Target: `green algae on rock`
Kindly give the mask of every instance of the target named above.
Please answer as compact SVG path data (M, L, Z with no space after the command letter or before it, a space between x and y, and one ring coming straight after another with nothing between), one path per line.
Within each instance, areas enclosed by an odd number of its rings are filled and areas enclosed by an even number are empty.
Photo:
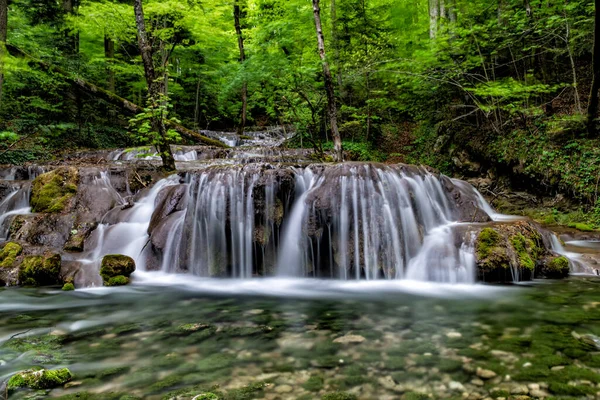
M18 278L21 285L30 286L43 286L54 285L60 283L61 258L60 254L55 253L42 256L28 256L24 257L19 267Z
M70 201L77 192L77 187L79 180L79 173L77 169L73 167L61 167L57 169L39 176L33 181L31 199L32 212L60 213L64 211Z
M75 289L74 283L68 282L64 284L62 288L63 291L74 291Z
M8 382L7 387L9 391L13 391L23 388L27 388L36 390L49 389L55 388L63 385L73 379L73 374L66 368L56 370L36 369L32 369L20 372L12 376Z
M106 286L117 286L129 284L129 277L136 270L135 262L132 258L124 255L107 255L102 259L100 273Z
M21 245L17 243L13 242L7 242L4 247L0 253L0 268L8 268L12 267L15 262L17 257L21 254L23 249Z
M548 278L564 278L568 276L570 271L570 264L568 259L565 256L553 257L550 261L545 263L540 273L544 276Z

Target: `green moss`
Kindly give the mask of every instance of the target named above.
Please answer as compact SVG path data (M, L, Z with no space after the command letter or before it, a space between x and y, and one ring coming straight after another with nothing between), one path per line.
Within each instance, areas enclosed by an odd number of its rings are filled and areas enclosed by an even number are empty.
M7 385L8 390L11 391L23 388L27 388L36 390L45 389L49 389L61 386L70 381L73 377L72 373L66 368L56 370L34 369L19 372L11 377Z
M484 228L479 234L476 247L477 258L481 269L485 271L492 271L498 268L508 268L510 265L510 261L506 249L501 245L502 239L501 235L493 228Z
M344 392L335 392L331 393L328 393L322 396L321 400L357 400L357 396L356 395Z
M259 397L263 397L264 389L266 387L266 383L262 382L257 382L259 383L254 383L239 389L236 389L228 391L226 397L227 400L248 400L253 399Z
M100 273L106 286L115 286L127 284L129 280L127 278L136 270L135 262L132 258L124 255L107 255L102 259Z
M217 395L213 393L209 392L207 393L202 393L193 397L196 400L219 400L222 398Z
M492 392L491 391L490 396L493 398L509 398L511 393L505 390L497 390Z
M519 258L519 266L526 269L533 270L535 269L535 262L532 258L530 253L535 246L532 240L528 239L522 233L518 233L520 234L515 235L510 239L511 243L517 254Z
M571 223L567 225L571 228L577 229L577 230L585 232L591 232L595 230L592 226L585 223Z
M73 283L67 282L69 283L65 283L62 288L63 291L74 291L75 289L75 287Z
M39 286L54 285L60 283L61 256L58 254L49 254L51 255L39 256L28 256L24 258L19 268L18 279L21 284L27 286Z
M547 262L543 270L544 275L549 278L563 278L568 276L570 272L570 264L568 259L563 256L559 256L561 257L556 257Z
M304 389L305 389L312 392L317 392L323 389L324 385L324 380L323 376L319 375L313 375L302 385Z
M599 390L593 387L578 385L578 386L556 382L552 382L549 386L549 391L557 395L574 396L580 397L585 396L590 394L594 394Z
M424 393L412 392L407 392L409 393L405 393L403 397L403 400L424 400L429 399L429 396L428 395Z
M21 254L23 249L22 246L17 243L13 242L7 242L0 253L0 268L8 268L12 266L16 260L17 257Z
M33 182L31 200L32 212L38 212L59 213L63 211L72 197L77 193L77 186L79 179L79 174L76 168L70 167L62 167L55 170L37 177Z
M130 280L126 277L122 275L118 275L120 276L112 277L106 282L105 283L106 286L114 287L115 286L123 286L129 284Z

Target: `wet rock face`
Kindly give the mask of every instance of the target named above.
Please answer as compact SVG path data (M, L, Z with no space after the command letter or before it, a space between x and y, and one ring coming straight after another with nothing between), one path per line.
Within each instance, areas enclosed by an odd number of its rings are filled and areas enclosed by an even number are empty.
M77 192L77 188L79 181L79 172L76 168L70 167L61 167L57 169L39 176L33 182L31 200L32 211L36 212L55 213L60 213L64 211L69 211L72 204L72 200Z
M176 212L184 210L187 206L187 201L188 185L173 185L165 188L159 193L155 203L155 209L150 222L148 233L151 234L162 221L167 217Z

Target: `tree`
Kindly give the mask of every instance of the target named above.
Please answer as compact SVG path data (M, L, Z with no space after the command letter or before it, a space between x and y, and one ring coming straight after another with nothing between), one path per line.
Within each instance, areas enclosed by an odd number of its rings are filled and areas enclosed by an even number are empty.
M4 59L6 55L6 42L7 38L8 18L8 0L0 0L0 108L2 104L3 87L4 81Z
M343 152L341 140L338 128L337 117L337 110L336 101L332 76L326 54L323 32L320 14L320 9L319 0L312 0L315 25L317 36L318 51L322 63L323 75L327 99L329 119L331 132L334 143L335 160L339 162L343 161Z
M240 56L239 61L243 69L246 58L244 46L244 39L240 19L241 21L241 10L239 0L235 0L234 5L234 20ZM242 135L245 128L247 117L247 104L248 90L247 81L244 76L241 94L242 106L240 120L237 131L238 135Z
M175 162L170 145L170 132L166 126L165 121L168 111L165 105L165 78L160 72L156 70L154 63L154 50L148 38L144 16L142 0L134 0L134 7L136 23L138 34L138 44L142 59L144 68L145 77L148 89L148 102L147 117L149 120L149 125L143 133L149 133L149 129L157 134L152 143L156 146L162 160L164 169L168 171L172 171L176 170Z
M587 130L590 135L595 134L595 120L598 114L600 81L600 0L595 0L594 34L592 68L592 83L587 112Z

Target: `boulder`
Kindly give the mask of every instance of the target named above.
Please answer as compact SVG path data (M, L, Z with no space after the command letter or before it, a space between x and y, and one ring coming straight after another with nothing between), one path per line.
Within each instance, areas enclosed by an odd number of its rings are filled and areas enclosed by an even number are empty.
M60 283L61 261L61 255L56 253L51 254L42 255L25 256L21 262L19 267L18 278L21 285L30 286L40 286L55 285Z
M151 235L154 230L159 224L163 220L174 213L185 210L187 206L187 201L188 185L174 185L166 187L159 192L155 202L155 209L149 225L148 232Z
M17 258L22 252L24 248L20 244L13 242L7 242L0 253L0 268L9 268L14 265Z
M135 262L132 258L124 255L107 255L102 259L100 273L104 283L107 286L119 286L128 284L130 275L136 270Z

